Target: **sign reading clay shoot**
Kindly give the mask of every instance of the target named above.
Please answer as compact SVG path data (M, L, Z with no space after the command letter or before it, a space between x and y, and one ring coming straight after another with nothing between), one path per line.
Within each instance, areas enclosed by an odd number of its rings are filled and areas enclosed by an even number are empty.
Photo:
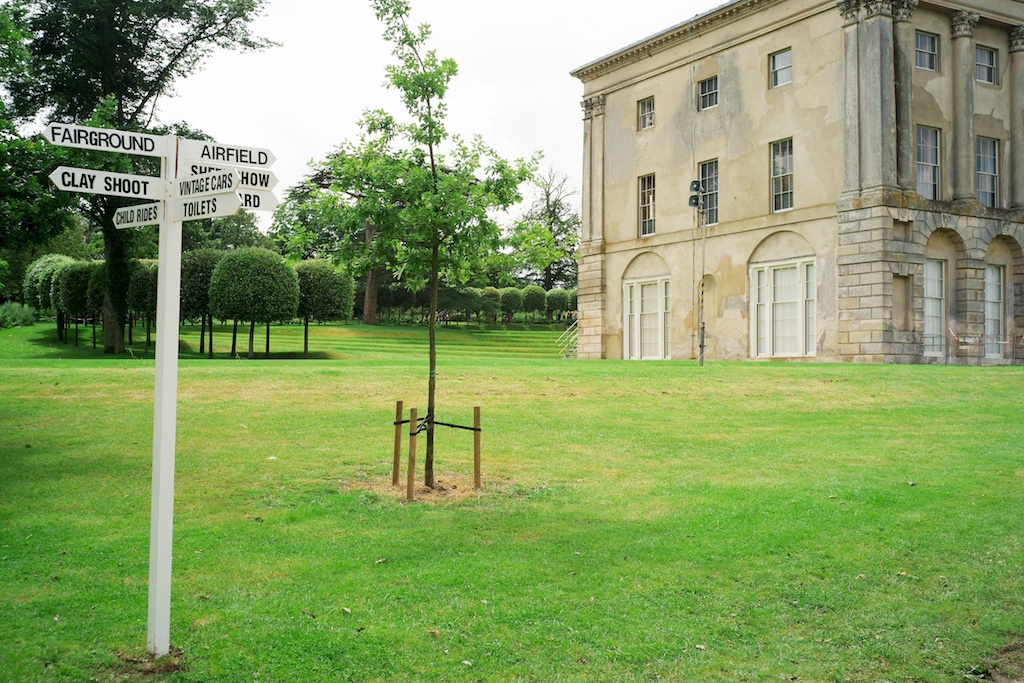
M126 174L60 166L48 177L60 190L136 198L163 199L165 194L164 184L159 177Z
M152 199L154 203L118 208L112 219L117 229L159 224L159 259L157 297L157 335L154 404L153 460L149 578L148 645L151 652L160 657L170 652L171 564L177 399L179 315L182 241L182 221L233 215L245 204L257 209L259 204L270 204L270 189L277 179L264 169L276 160L269 150L125 131L85 127L72 124L50 123L43 134L52 144L91 150L160 157L162 170L159 177L136 176L96 170L60 167L49 177L61 190ZM185 159L196 159L208 168L181 178L176 172ZM241 188L239 166L250 168L252 187ZM260 201L239 197L239 190L254 194Z

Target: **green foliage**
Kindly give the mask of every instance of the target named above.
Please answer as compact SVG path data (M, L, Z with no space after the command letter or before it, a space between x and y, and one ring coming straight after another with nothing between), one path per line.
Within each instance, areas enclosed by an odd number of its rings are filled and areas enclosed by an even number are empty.
M484 288L482 292L481 313L487 317L493 322L496 318L497 314L502 310L501 305L501 291L497 288L489 286Z
M511 317L516 313L523 310L523 291L514 287L508 287L500 289L500 303L501 311Z
M224 251L213 249L201 249L193 251L187 251L182 255L181 274L181 293L180 314L181 320L199 320L210 314L210 284L214 270L224 255Z
M23 327L34 325L36 312L32 307L23 305L16 302L5 302L0 305L0 329L15 327Z
M128 304L131 310L137 315L150 318L155 315L157 302L158 266L157 262L149 260L133 262L131 270L131 278L128 291Z
M268 250L256 248L246 248L227 252L221 259L212 273L210 285L210 307L214 316L223 320L227 319L257 323L267 323L289 320L295 317L299 301L298 277L281 256Z
M535 285L529 285L522 290L522 306L524 311L528 313L543 313L546 308L546 303L547 293L542 287Z
M62 309L69 315L73 317L84 317L94 312L95 308L90 307L88 297L89 283L95 268L94 263L82 261L75 261L62 269L59 274L60 284L59 290L61 298L60 303Z
M569 188L567 177L549 169L546 173L535 177L532 182L535 192L535 197L526 213L515 223L507 240L512 249L508 256L514 266L509 270L515 270L526 279L539 284L547 291L559 286L575 286L577 279L576 249L580 238L581 221L577 206L570 201L577 193Z
M309 260L298 263L295 269L298 277L299 293L298 317L308 321L326 322L330 321L347 320L351 318L354 302L354 283L351 277L338 272L331 263L321 260Z
M234 215L220 218L184 222L183 227L183 251L197 251L202 249L225 250L250 247L274 249L274 241L260 231L256 215L250 211L241 211Z
M10 266L6 260L0 258L0 296L4 295L7 288L6 281L10 276L11 271Z
M25 304L43 310L53 309L51 298L54 274L64 264L71 263L74 259L62 254L49 254L41 257L29 265L26 271L23 287Z
M106 263L102 261L94 262L88 286L87 295L89 311L98 312L104 308L104 302L107 290L107 267Z
M546 293L546 311L550 314L558 316L568 310L569 302L569 294L565 289L555 288Z

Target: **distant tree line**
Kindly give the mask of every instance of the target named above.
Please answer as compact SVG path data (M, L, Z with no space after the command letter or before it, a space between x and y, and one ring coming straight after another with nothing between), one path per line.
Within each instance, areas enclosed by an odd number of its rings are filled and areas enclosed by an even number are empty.
M353 311L354 286L352 277L325 261L303 261L291 266L277 253L263 248L243 248L230 251L203 249L187 252L182 256L181 317L183 321L200 324L200 352L213 356L213 320L234 322L230 353L236 354L238 323L249 323L248 359L254 357L254 336L256 324L267 325L266 354L270 353L270 324L301 320L305 327L304 357L308 357L308 326L310 322L349 321ZM27 305L56 316L58 339L70 344L71 323L75 325L75 345L79 343L78 327L83 323L91 324L93 347L97 344L97 322L105 326L119 324L109 316L102 316L107 270L104 261L77 260L61 254L48 254L32 262L25 271L22 294ZM146 351L150 348L152 325L157 303L158 264L154 261L137 259L131 262L127 301L129 312L127 338L130 346L136 321L142 321L146 330Z

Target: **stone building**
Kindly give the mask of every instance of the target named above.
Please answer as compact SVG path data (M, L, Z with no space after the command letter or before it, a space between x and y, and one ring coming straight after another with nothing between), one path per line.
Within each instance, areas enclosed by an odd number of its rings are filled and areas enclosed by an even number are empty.
M579 356L585 358L695 358L699 352L702 322L707 359L782 358L882 362L1009 362L1024 355L1020 338L1024 330L1024 2L1017 0L799 0L736 0L574 70L584 89L583 229L579 277ZM689 206L693 180L701 181L701 209Z

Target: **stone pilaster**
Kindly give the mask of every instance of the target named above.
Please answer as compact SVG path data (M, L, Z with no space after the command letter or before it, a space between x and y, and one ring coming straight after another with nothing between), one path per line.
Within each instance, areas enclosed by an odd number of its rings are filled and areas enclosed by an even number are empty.
M860 160L860 101L859 78L859 17L861 0L842 0L837 6L844 19L844 167L843 193L858 193L861 187Z
M893 9L892 0L865 0L864 5L866 12L860 44L860 72L859 77L861 121L860 130L860 166L862 190L896 189L896 151L892 141L897 137L896 122Z
M897 137L897 183L902 190L907 191L915 190L916 184L916 143L914 132L912 105L913 101L913 76L915 53L915 32L910 20L919 0L894 0L894 40Z
M953 52L952 56L953 90L953 176L954 201L960 201L976 199L976 160L974 114L974 83L975 57L972 38L973 30L979 19L979 14L966 11L958 11L952 17Z
M1016 209L1024 209L1024 26L1017 26L1010 31L1010 66L1011 114L1010 131L1012 206Z
M604 143L605 95L599 95L584 100L584 158L582 200L582 241L579 252L577 308L578 321L577 342L577 354L579 358L599 359L605 356L603 333L607 297L603 227L604 205Z

